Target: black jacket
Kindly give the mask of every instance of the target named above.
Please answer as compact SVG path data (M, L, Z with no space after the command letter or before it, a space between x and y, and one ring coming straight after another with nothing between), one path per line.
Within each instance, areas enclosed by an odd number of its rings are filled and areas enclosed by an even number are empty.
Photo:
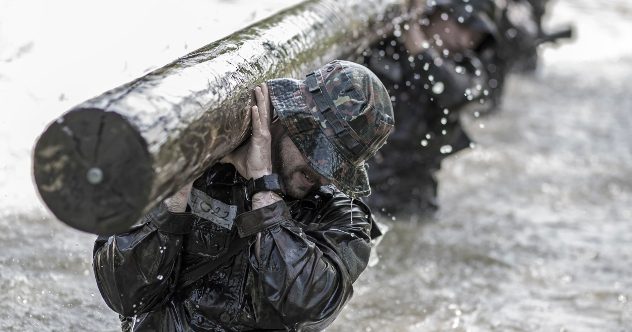
M309 331L322 330L333 321L352 294L352 284L367 265L371 248L372 218L370 210L360 201L351 199L333 187L324 187L302 200L276 203L250 212L244 200L244 179L239 176L232 165L217 164L210 169L194 183L190 212L169 213L163 203L144 217L144 223L127 233L97 239L94 250L94 268L98 287L108 306L120 314L124 331L215 331L286 330ZM223 260L232 244L241 238L249 240L236 253L213 271L186 287L178 286L180 279L197 266Z

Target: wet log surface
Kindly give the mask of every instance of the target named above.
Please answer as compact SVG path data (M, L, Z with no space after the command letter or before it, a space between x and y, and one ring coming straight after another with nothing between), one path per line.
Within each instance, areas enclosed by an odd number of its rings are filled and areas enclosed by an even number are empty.
M207 168L244 141L249 135L249 106L252 102L251 89L257 84L273 77L302 77L308 72L336 58L348 58L366 47L387 31L400 10L400 0L307 1L197 50L138 79L104 93L77 106L52 123L37 141L34 153L34 177L41 197L57 218L75 228L97 234L111 234L125 231L154 206L202 173Z

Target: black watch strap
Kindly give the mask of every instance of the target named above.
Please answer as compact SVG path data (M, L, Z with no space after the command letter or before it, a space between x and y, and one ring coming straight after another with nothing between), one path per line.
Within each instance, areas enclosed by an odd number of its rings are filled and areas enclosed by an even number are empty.
M265 175L262 177L255 179L251 179L246 182L246 189L248 200L251 200L254 195L259 192L266 191L271 191L283 197L282 187L280 177L274 173L269 175Z

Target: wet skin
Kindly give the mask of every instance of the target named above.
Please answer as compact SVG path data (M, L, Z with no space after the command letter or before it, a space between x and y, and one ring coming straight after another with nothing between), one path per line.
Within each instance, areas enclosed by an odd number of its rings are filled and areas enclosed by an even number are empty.
M300 151L292 141L282 128L273 131L273 137L274 132L278 130L278 139L273 138L273 171L281 176L283 188L287 196L298 199L303 198L310 192L323 185L330 184L329 180L318 173L310 167Z

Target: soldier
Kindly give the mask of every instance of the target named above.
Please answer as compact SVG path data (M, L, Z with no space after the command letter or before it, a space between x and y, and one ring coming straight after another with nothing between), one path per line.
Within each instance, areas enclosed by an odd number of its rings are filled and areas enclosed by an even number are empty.
M394 35L383 40L365 53L364 61L384 82L392 96L394 109L401 121L385 148L378 153L370 170L371 180L374 186L374 193L367 201L371 205L391 213L404 211L431 212L437 209L437 182L435 176L443 159L470 146L471 140L460 125L459 112L469 105L481 111L493 106L493 96L500 87L503 63L492 64L482 61L480 53L484 53L496 43L497 31L492 18L495 13L493 3L484 1L463 3L463 2L436 1L431 5L425 6L417 2L411 3L410 13L415 13L419 8L423 8L422 16L413 16L396 28ZM494 58L495 53L489 51L488 57Z
M371 180L375 190L368 203L389 213L407 211L416 212L431 212L437 209L437 182L435 176L443 159L469 147L472 143L460 122L459 115L466 109L476 116L493 111L499 106L506 75L513 67L525 70L534 69L537 62L536 45L542 36L541 21L546 0L512 0L505 2L489 0L411 0L406 20L395 26L395 32L365 52L364 62L383 80L393 99L393 107L400 121L387 146L378 153L370 171Z
M385 88L378 78L365 67L345 61L335 61L306 76L306 80L274 79L255 89L257 106L252 107L252 136L249 141L207 170L205 174L157 207L146 216L143 224L126 233L97 239L94 250L94 268L98 287L108 306L121 315L124 331L320 331L331 323L352 295L352 284L368 264L371 239L379 235L369 208L355 197L369 194L370 190L365 163L384 143L394 124L391 102ZM269 115L272 110L277 117L270 125Z

